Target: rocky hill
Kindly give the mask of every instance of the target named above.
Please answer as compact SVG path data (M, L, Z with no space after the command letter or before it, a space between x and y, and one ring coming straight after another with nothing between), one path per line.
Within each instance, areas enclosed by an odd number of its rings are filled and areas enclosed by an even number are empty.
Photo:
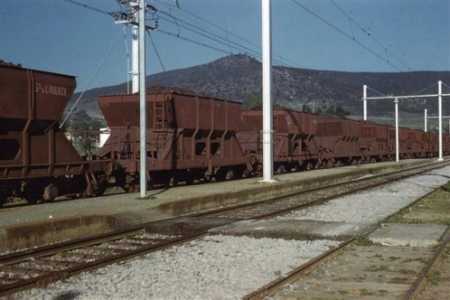
M366 84L386 94L407 94L417 92L434 84L439 80L450 83L450 71L441 72L431 71L406 72L398 73L363 73L315 70L275 66L274 71L274 91L275 101L279 104L294 108L302 108L305 104L316 108L320 108L338 105L354 115L360 115L361 109L362 85ZM148 81L151 86L169 86L192 90L198 93L246 102L251 97L259 97L261 90L261 62L245 55L231 55L206 64L183 69L169 71L149 76ZM79 108L86 111L92 116L100 116L101 114L96 103L96 95L107 94L124 93L126 89L126 83L120 85L98 88L87 91ZM406 102L401 105L401 110L409 113L418 114L423 112L423 102L418 101L414 102ZM392 111L392 104L388 102L371 106L371 114L382 115ZM438 88L435 86L425 92L435 92ZM450 110L450 105L445 108Z

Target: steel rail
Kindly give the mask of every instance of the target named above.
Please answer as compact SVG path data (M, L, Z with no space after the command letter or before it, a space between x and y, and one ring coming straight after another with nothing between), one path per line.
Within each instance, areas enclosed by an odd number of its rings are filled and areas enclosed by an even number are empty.
M278 291L284 288L288 284L296 281L303 276L307 275L316 269L320 265L339 255L348 247L360 239L368 236L373 232L385 221L405 210L407 210L434 192L436 190L433 190L420 197L405 207L393 213L375 224L371 225L362 233L346 240L337 246L329 250L301 265L294 269L285 276L276 279L262 287L243 297L243 300L261 300L267 297L272 296ZM450 226L447 230L448 239L450 239ZM413 298L405 298L409 300ZM424 278L427 277L425 273ZM440 251L442 252L444 248Z
M427 276L433 268L437 261L442 255L448 244L450 244L450 227L449 225L444 233L441 237L441 243L432 257L428 262L426 266L423 268L418 277L411 286L406 293L404 297L405 300L409 300L418 299L417 297L419 293L422 289L426 280Z
M418 169L425 167L435 167L427 163L423 163L412 167L371 176L355 180L352 180L305 190L303 191L291 193L280 196L274 197L268 200L257 202L241 204L236 206L221 208L199 213L188 214L162 220L155 221L135 226L130 226L125 229L116 231L109 233L91 236L88 238L75 239L37 248L29 249L0 256L0 265L10 262L15 262L22 260L30 255L37 257L51 254L57 251L69 250L80 246L94 244L98 241L108 241L125 236L144 229L150 225L163 221L169 221L174 220L180 217L196 217L211 216L215 214L258 206L260 205L269 204L290 198L324 190L334 188L340 188L344 185L352 184L384 177ZM331 197L323 198L314 202L314 204L320 204L333 198L346 195L343 193ZM302 203L297 206L280 211L281 214L286 210L290 210L302 207L306 205L310 205L310 203ZM261 215L261 218L270 217L268 213L267 215ZM437 163L438 167L447 162ZM359 190L350 190L348 193L354 192ZM375 187L372 185L367 188ZM98 197L107 197L105 195ZM5 206L3 209L9 208Z
M76 249L81 249L107 242L124 239L145 230L150 225L164 222L168 222L187 217L210 217L225 212L234 212L251 207L257 207L271 202L281 203L283 199L296 196L313 191L311 190L298 192L287 196L279 197L275 200L270 200L249 204L240 205L230 208L217 209L204 213L186 215L156 222L152 222L108 234L100 235L93 237L71 241L30 250L18 253L0 256L0 266L4 267L11 266L24 262L31 258L37 259L54 255ZM88 263L81 263L61 271L48 272L41 276L24 280L20 280L15 283L8 285L0 286L0 296L11 294L18 291L38 285L47 284L73 275L81 272L97 268L120 261L128 259L154 251L160 250L196 239L208 233L206 231L219 225L212 225L208 229L155 245L149 245L141 247L135 250L130 250L118 255L112 255L98 259ZM422 165L359 179L355 182L362 182L385 178L385 180L359 188L358 190L369 189L389 182L418 174L449 165L450 161L445 161L432 164ZM255 216L251 216L247 219L256 219L265 218L303 207L315 205L356 191L351 189L340 194L337 194L313 201L295 206L291 206L280 209L275 207L274 211L263 213ZM344 184L340 183L317 188L313 190L318 191L338 187ZM220 226L236 222L235 218L221 224ZM348 181L348 185L356 181ZM394 174L398 177L393 178Z
M290 272L284 277L281 277L271 282L259 289L243 297L243 300L259 300L272 295L283 287L287 284L292 282L296 280L300 277L309 273L326 260L330 259L336 256L356 239L352 239L343 242L338 246L333 248L314 258L296 268Z
M269 204L280 203L282 200L316 192L321 192L327 189L337 188L341 188L346 185L352 185L378 179L383 179L381 182L363 186L358 189L350 189L345 192L341 192L328 197L322 197L318 200L291 206L281 210L278 210L274 213L261 214L253 219L265 218L306 206L316 205L321 204L335 198L363 190L376 187L392 181L399 180L450 164L450 161L436 163L432 165L425 163L412 167L353 180L346 181L292 193L272 198L264 201L242 204L235 206L215 209L205 212L182 215L177 217L160 220L147 223L140 225L127 227L126 229L114 231L114 232L92 236L88 238L76 239L46 246L8 254L0 257L0 265L10 262L14 263L30 256L36 257L53 254L56 251L63 251L121 238L127 235L130 235L143 230L147 227L153 224L166 221L172 221L182 217L198 217L211 216L227 212L232 212L238 209L242 209L256 207ZM396 178L391 178L393 176L407 172L415 171L419 169L425 169L420 172L403 175Z
M80 273L92 270L129 259L152 252L165 249L197 239L205 235L205 233L202 233L163 242L159 244L153 245L152 244L143 246L135 250L123 250L122 253L114 254L89 262L80 263L61 271L50 271L41 276L19 281L5 286L0 286L0 297L5 296L30 288L37 286L41 286L73 276Z

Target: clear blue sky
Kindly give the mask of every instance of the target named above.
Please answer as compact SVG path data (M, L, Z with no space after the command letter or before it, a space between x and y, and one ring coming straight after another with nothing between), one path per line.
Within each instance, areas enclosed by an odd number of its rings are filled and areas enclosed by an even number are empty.
M79 89L123 82L126 77L126 59L123 32L120 25L115 25L109 17L69 4L62 0L2 0L0 8L0 58L32 68L49 70L78 76ZM335 0L356 20L373 33L376 39L389 47L388 55L401 58L412 70L450 70L450 0ZM273 0L273 40L274 54L283 56L296 65L307 68L358 71L394 71L393 69L293 4L290 0ZM181 7L214 22L250 40L258 46L260 42L260 0L179 0ZM153 36L167 69L175 69L208 62L224 55L156 32ZM296 0L318 13L379 53L386 54L383 49L354 25L328 0ZM108 11L118 10L118 6L115 0L77 0ZM151 49L149 73L161 72L161 68L153 51ZM159 27L177 33L177 28L162 20ZM97 67L104 58L105 62L98 75L94 76ZM163 6L154 1L148 1L167 10L167 6ZM181 28L181 34L194 37ZM178 16L183 16L173 8L172 12ZM173 4L175 0L159 0ZM214 28L202 25L205 29L214 30Z

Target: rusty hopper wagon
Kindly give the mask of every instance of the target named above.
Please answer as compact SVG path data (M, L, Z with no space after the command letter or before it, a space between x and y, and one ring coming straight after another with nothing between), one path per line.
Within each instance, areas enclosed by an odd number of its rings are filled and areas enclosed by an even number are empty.
M260 174L262 167L262 110L244 110L238 102L197 95L192 92L167 88L155 88L147 91L148 115L150 121L148 125L147 154L150 183L158 185L183 181L189 183L197 179L209 180L213 178L220 180ZM274 165L277 173L380 161L393 160L395 156L395 129L391 126L295 111L277 106L274 110ZM99 103L111 131L111 136L101 151L101 158L111 160L117 165L121 166L121 172L114 173L118 184L131 191L138 185L139 167L139 114L138 95L100 96ZM401 158L416 158L436 155L436 134L401 127ZM446 149L448 149L450 139L446 139Z
M42 200L50 201L59 196L99 195L111 182L132 192L139 182L139 108L138 95L120 95L102 96L99 100L100 107L111 130L111 137L100 151L98 160L86 160L80 156L59 128L59 121L75 87L75 77L23 68L14 65L0 63L0 206L9 200L23 198L32 203ZM192 92L169 88L148 89L148 142L146 155L148 160L150 185L168 185L180 181L187 182L231 179L261 174L262 162L262 110L243 110L240 103L196 94ZM368 162L392 160L395 154L395 129L391 126L307 113L278 107L274 111L274 162L277 173ZM400 128L400 152L402 158L414 158L437 156L437 134ZM446 136L444 140L444 155L449 153L450 137Z
M283 173L287 171L302 170L353 164L391 160L395 159L395 129L391 126L322 115L300 112L279 107L275 107L273 125L274 131L274 167L276 173ZM238 136L245 154L256 173L260 172L262 157L262 137L261 133L262 123L262 110L248 110L242 112L242 126ZM400 152L402 158L418 158L436 156L436 133L424 133L419 130L400 128ZM445 138L445 149L447 154L450 146Z
M241 107L240 103L196 95L192 93L175 89L154 88L148 91L148 115L149 113L147 156L148 160L150 184L164 184L180 181L191 182L195 179L222 179L236 177L240 177L246 169L246 159L236 135L240 128L240 119ZM110 159L123 167L124 177L116 176L121 185L132 191L138 182L139 166L139 108L138 95L113 95L100 97L99 101L100 107L111 130L111 135L100 154L102 158Z
M96 170L100 171L103 167L104 162L88 163L81 158L71 144L65 137L63 132L59 130L58 121L62 115L66 105L75 88L75 77L27 69L9 64L0 64L0 206L12 197L23 197L32 204L41 199L51 200L62 194L82 192L89 184L95 181L95 177L87 178Z

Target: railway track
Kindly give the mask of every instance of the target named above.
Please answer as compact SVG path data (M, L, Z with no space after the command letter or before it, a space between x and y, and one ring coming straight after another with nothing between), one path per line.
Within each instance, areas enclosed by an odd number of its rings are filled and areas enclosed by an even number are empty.
M274 295L288 285L313 272L316 268L337 256L344 251L348 247L362 238L366 238L367 237L378 228L383 221L381 221L376 224L372 225L359 235L348 239L344 241L337 246L331 249L294 269L285 276L276 279L257 290L243 297L244 300L261 300ZM426 281L428 276L432 271L438 260L443 254L446 248L450 243L450 228L448 226L441 239L441 243L432 257L427 263L416 279L407 291L402 299L409 300L420 299L418 297ZM430 192L421 197L402 210L412 207L423 199L429 196L433 192ZM386 220L398 213L396 213L384 219Z
M296 209L319 204L340 196L375 187L449 165L450 161L445 161L426 165L422 165L338 184L330 185L284 196L260 203L247 204L231 208L226 208L152 223L114 233L49 246L6 255L0 257L0 296L10 295L21 290L37 286L44 286L49 283L63 279L85 271L92 270L110 264L126 260L141 255L181 244L206 235L209 229L233 223L240 220L246 220L267 218L283 214ZM311 267L325 257L337 252L338 248L323 256L316 259L310 263Z
M450 227L447 227L447 229L443 235L441 241L441 243L437 249L433 256L428 262L425 267L419 275L417 279L410 288L407 292L404 298L405 300L409 300L418 299L419 294L423 287L426 281L427 277L430 273L438 260L443 254L446 248L450 243Z
M276 279L255 291L243 297L243 300L261 300L274 295L290 284L313 272L315 269L324 264L345 251L347 247L351 246L353 243L357 243L359 239L366 238L377 229L384 220L372 225L363 232L356 236L349 238L341 243L337 246L329 250L307 262L295 268L285 276ZM431 258L408 290L403 298L405 300L410 300L419 299L418 296L425 282L428 275L432 270L437 260L440 258L450 241L450 228L449 226L442 236L442 243L440 244L432 258ZM432 192L429 192L412 203L407 207L411 207L416 203L429 196ZM396 213L384 219L386 220L398 213Z
M329 250L321 255L314 258L306 263L299 266L290 272L284 277L279 278L271 282L257 290L243 297L244 300L258 300L263 299L274 294L288 284L296 280L300 277L309 273L326 260L330 259L337 255L346 248L346 246L350 245L355 239L351 239L342 243L338 246Z

